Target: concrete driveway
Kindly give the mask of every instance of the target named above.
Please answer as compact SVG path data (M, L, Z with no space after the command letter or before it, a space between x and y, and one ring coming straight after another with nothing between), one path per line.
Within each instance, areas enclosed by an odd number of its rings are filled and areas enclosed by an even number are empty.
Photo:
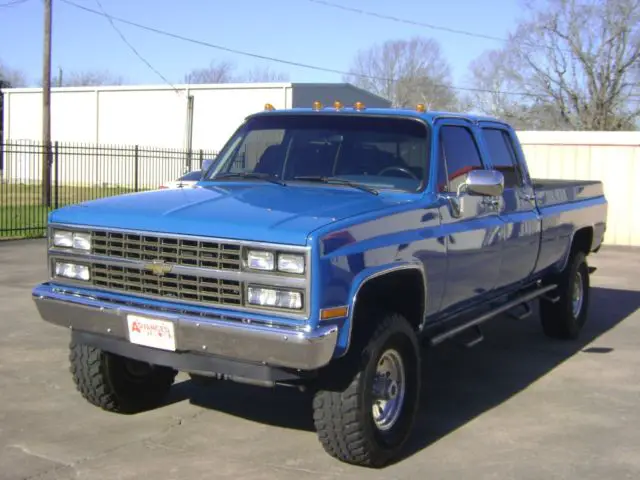
M45 241L0 242L0 479L245 479L422 478L445 479L640 479L640 283L637 279L640 251L607 248L592 258L591 265L599 268L592 276L592 311L581 342L553 342L543 337L536 317L521 321L495 319L485 330L486 341L471 350L448 344L426 354L424 405L406 459L380 471L347 466L330 458L321 448L312 429L309 397L290 389L269 390L224 382L212 389L197 388L181 374L169 404L157 410L133 416L110 414L88 405L75 390L68 372L67 355L68 331L41 322L32 303L29 290L45 277Z

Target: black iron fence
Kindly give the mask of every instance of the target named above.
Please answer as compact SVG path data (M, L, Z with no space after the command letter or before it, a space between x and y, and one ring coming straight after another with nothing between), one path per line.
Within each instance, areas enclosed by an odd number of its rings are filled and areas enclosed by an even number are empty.
M201 169L204 161L215 159L216 152L201 150L187 151L180 149L157 148L134 145L127 146L54 142L48 150L43 143L35 141L10 141L0 145L0 238L37 237L45 235L47 216L51 210L67 205L98 198L133 192L159 188L163 183L175 180L187 172Z

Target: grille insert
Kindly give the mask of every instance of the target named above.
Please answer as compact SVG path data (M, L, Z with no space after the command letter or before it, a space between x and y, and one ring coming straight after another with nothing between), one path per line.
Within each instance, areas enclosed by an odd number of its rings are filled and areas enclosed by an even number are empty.
M241 282L188 275L173 274L171 273L159 276L141 269L100 264L94 264L91 268L91 282L97 287L137 294L165 297L216 305L242 305L242 289Z
M239 271L241 267L241 250L239 245L219 242L214 242L177 238L169 238L160 236L99 231L92 231L92 254L142 261L161 260L171 264L231 271Z

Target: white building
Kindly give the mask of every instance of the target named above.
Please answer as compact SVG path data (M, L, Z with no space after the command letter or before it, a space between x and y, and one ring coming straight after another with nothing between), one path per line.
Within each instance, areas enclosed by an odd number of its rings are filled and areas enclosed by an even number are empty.
M326 84L294 83L262 83L258 84L224 84L178 85L175 90L168 86L111 86L89 87L59 87L51 89L51 132L53 141L148 146L170 148L187 148L190 137L193 149L218 150L247 115L264 109L266 103L272 104L276 109L296 107L311 107L314 100L331 105L336 99L347 105L360 101L370 107L389 107L389 101L346 83ZM41 136L42 108L42 88L17 88L4 90L4 140L39 140ZM187 98L190 94L193 98L192 135L189 135L190 117Z

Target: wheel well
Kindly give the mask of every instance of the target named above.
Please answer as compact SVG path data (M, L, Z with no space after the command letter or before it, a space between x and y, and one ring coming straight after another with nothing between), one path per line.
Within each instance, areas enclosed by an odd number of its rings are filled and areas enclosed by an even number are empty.
M579 230L575 233L571 247L571 251L578 251L582 252L586 255L590 253L591 248L593 240L593 227L586 227Z
M426 302L423 275L418 269L408 269L388 273L366 282L357 295L353 320L355 322L354 329L357 329L360 322L366 322L366 311L382 308L403 315L412 326L416 329L420 326L423 320L424 308Z

